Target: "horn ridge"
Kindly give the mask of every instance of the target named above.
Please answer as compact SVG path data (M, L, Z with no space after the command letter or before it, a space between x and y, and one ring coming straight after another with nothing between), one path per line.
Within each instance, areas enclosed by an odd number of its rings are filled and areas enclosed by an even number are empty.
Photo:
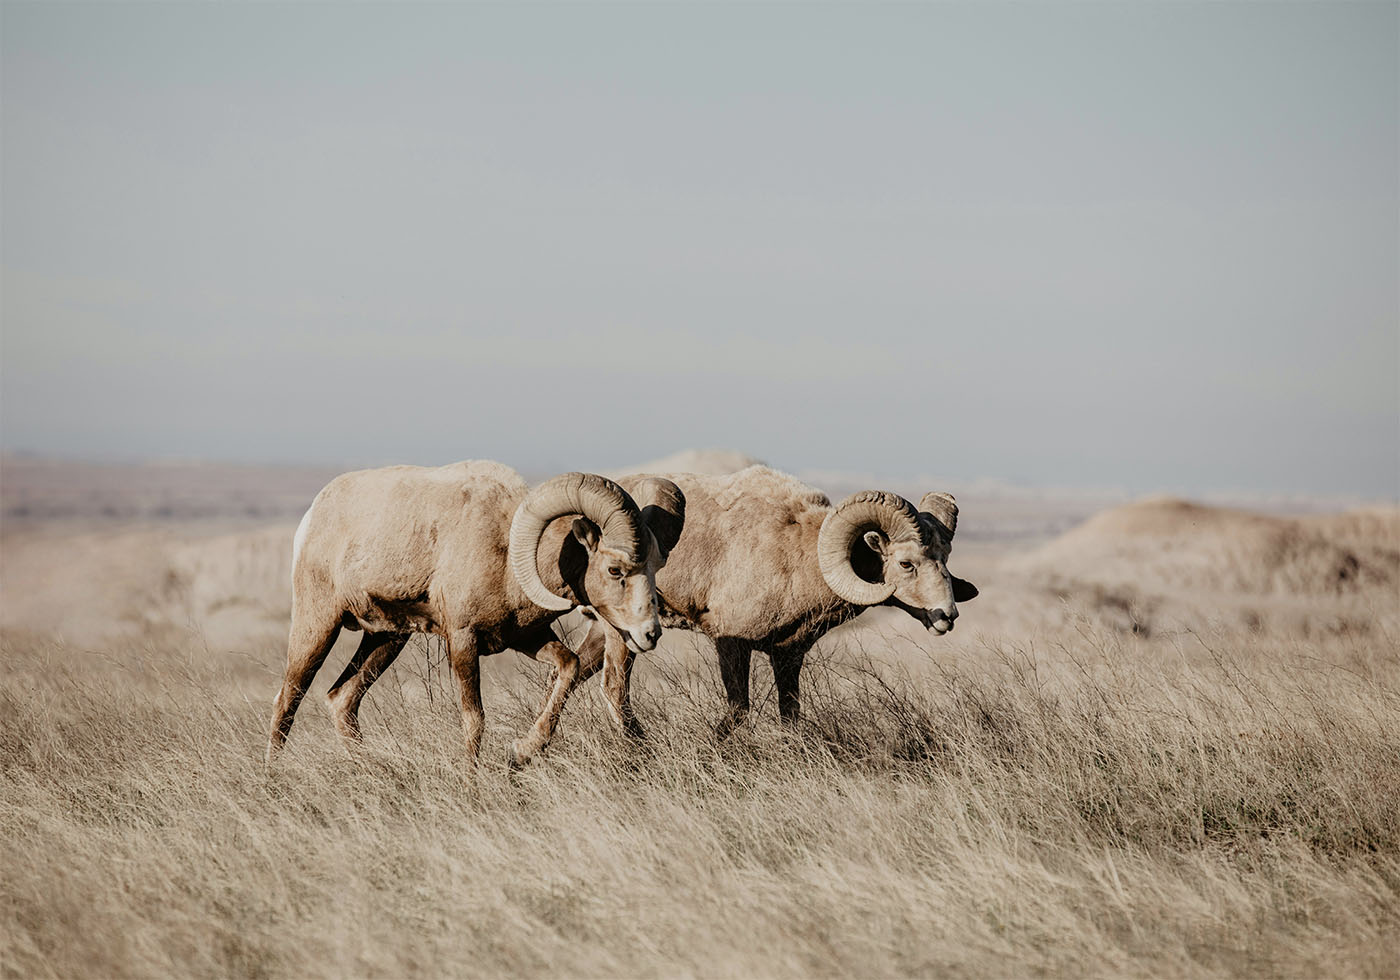
M676 545L684 529L686 498L679 486L670 480L659 477L645 477L633 487L633 499L640 508L644 524L648 527L656 541L664 562Z
M567 514L578 514L598 525L604 544L640 560L642 516L634 501L617 483L595 474L573 472L558 476L538 486L518 506L510 529L508 561L516 580L531 601L554 612L572 608L573 602L551 592L539 576L537 550L545 529L551 521Z
M927 513L935 519L946 531L950 538L955 534L958 515L958 506L955 498L952 494L941 492L929 492L922 497L919 506L919 510Z
M823 523L818 540L818 559L823 576L831 590L845 600L861 605L873 605L885 601L894 591L894 584L868 582L857 575L851 562L851 550L856 540L868 530L879 529L893 542L916 540L923 542L924 534L917 512L908 501L896 494L868 489L849 496L831 512Z

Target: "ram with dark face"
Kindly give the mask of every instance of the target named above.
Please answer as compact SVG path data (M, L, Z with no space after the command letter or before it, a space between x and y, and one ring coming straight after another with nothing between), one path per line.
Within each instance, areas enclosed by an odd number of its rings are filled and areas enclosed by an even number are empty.
M959 510L952 495L927 493L917 508L896 493L860 491L833 507L827 496L787 475L759 465L734 473L720 476L669 474L686 498L685 533L657 580L665 626L700 630L714 639L729 709L718 728L725 735L749 712L749 663L754 649L767 654L773 667L781 717L794 722L799 714L799 676L807 651L824 633L877 604L902 608L938 636L950 632L959 615L958 604L977 596L977 588L949 572L948 563ZM604 665L622 661L624 682L630 662L617 634L596 623L580 650L581 680ZM623 487L636 487L655 477L621 477ZM608 695L630 717L625 691Z
M623 677L624 661L631 653L653 649L660 635L655 579L684 524L684 499L675 485L660 479L637 484L643 506L615 482L593 474L567 473L530 491L517 473L499 463L472 461L435 468L401 466L344 474L319 493L299 526L293 546L293 606L286 674L275 704L268 751L269 762L285 742L300 701L342 628L363 631L361 644L328 695L338 729L349 739L359 739L358 708L367 690L416 631L445 637L449 661L459 686L468 759L475 765L484 726L478 658L512 648L553 665L555 683L531 732L513 746L512 761L521 765L547 744L579 672L578 657L555 637L550 624L575 606L608 628L611 642L604 676Z

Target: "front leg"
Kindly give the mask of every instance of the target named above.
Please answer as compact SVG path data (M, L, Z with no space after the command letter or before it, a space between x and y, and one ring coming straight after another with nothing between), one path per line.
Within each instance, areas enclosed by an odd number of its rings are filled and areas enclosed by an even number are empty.
M576 652L580 667L578 683L582 684L604 668L604 649L609 628L604 624L594 621L591 625L583 643Z
M537 660L552 664L551 677L551 689L538 718L528 733L513 744L510 757L511 768L523 767L536 754L544 748L552 738L567 698L579 678L579 658L557 639L550 639L534 650L526 649L521 651Z
M602 621L595 621L577 652L579 663L578 683L582 684L596 673L603 672L601 686L611 715L629 737L644 738L645 733L633 710L630 701L630 680L636 657L626 646L625 639L615 630Z
M594 624L580 652L580 658L587 650L591 658L601 656L602 681L601 685L610 713L626 734L635 738L645 738L645 732L636 717L630 702L630 683L632 671L636 658L620 633L603 623L599 622ZM595 654L589 645L596 642L602 648L600 654Z

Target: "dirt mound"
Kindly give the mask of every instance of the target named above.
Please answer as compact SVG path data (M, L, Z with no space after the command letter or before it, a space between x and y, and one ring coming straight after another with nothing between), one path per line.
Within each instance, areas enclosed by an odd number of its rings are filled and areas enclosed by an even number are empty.
M724 475L764 462L739 451L722 449L698 450L682 450L665 457L607 472L606 475L613 476L641 473L691 473L705 475Z
M1289 518L1204 506L1177 499L1151 499L1101 513L1015 563L1019 570L1079 581L1131 585L1151 591L1200 590L1253 594L1338 595L1376 588L1395 587L1400 580L1400 511L1369 511L1319 517Z
M1225 618L1257 630L1270 626L1303 632L1368 630L1378 615L1389 619L1400 613L1400 509L1375 509L1323 516L1283 517L1201 505L1173 498L1153 498L1101 513L1036 550L1005 562L1005 571L1026 585L1081 605L1117 627L1139 633Z
M1343 513L1300 518L1300 523L1340 544L1363 548L1380 548L1400 552L1400 508L1371 507L1354 510Z

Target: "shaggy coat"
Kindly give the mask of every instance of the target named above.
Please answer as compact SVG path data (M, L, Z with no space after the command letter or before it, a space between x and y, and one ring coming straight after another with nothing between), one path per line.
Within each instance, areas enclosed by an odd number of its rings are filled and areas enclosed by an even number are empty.
M484 725L478 659L511 647L554 666L554 687L530 736L514 744L513 760L521 763L547 744L578 671L577 657L555 637L549 625L563 613L533 603L507 565L512 520L528 498L526 484L516 472L495 462L471 461L435 468L401 466L347 473L321 490L298 528L293 549L293 608L286 675L276 702L268 752L270 760L285 741L302 696L343 628L364 631L359 647L328 695L338 728L349 739L359 739L358 708L368 688L416 631L443 636L460 690L468 757L475 762ZM571 487L585 479L610 505L574 520L554 520L545 527L535 554L540 579L546 589L604 620L639 649L651 649L660 633L654 582L665 556L636 503L610 480L578 474ZM604 524L621 527L630 544L620 550L598 529Z
M670 474L662 478L679 486L685 498L685 530L656 579L664 625L699 630L714 639L729 709L718 730L724 736L748 713L750 656L755 648L770 655L782 718L795 722L799 713L799 675L808 648L827 631L859 615L868 605L844 599L833 591L819 564L818 547L824 526L838 511L824 493L769 467L755 466L727 475ZM886 582L894 589L880 604L899 607L939 635L949 630L958 615L957 603L977 596L975 586L948 573L946 565L956 522L956 505L948 495L926 494L925 503L939 508L940 516L922 512L894 494L864 493L851 497L844 504L873 497L900 505L921 532L912 539L894 539L876 530L867 531L852 545L851 568L865 582ZM641 733L628 699L633 659L623 645L623 636L596 621L578 652L580 682L604 666L621 663L621 669L605 670L604 687L611 708L630 733ZM619 478L620 485L633 490L659 478L640 474Z
M825 632L859 615L867 606L840 598L829 585L818 562L818 541L823 525L835 509L826 495L788 475L761 465L719 476L668 474L686 495L686 531L657 579L664 626L699 630L714 639L730 711L719 727L725 735L749 710L749 667L753 649L770 655L782 718L795 722L799 712L799 675L807 651ZM939 634L948 631L958 614L956 603L976 597L976 587L946 572L953 530L927 513L917 515L925 533L921 542L893 543L877 532L869 532L851 550L851 565L862 579L897 583L894 593L881 604L899 607ZM621 642L595 623L579 652L582 680L601 667L606 647ZM636 485L647 477L630 475L617 481L626 488Z

